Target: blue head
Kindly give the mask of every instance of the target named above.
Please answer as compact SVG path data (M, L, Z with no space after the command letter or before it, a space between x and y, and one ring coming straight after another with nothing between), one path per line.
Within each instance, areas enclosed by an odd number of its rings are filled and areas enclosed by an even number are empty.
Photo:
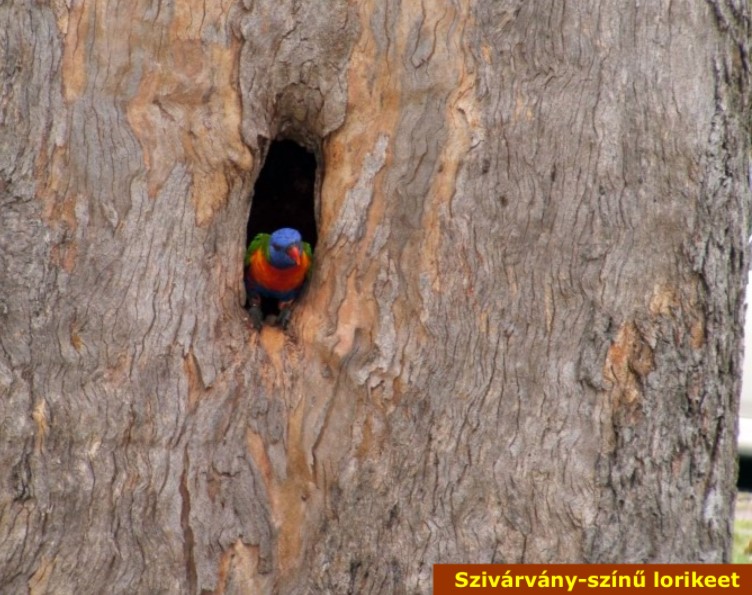
M302 245L302 238L300 234L297 230L290 228L281 228L271 234L269 245L269 261L275 268L288 268L300 264L303 250Z

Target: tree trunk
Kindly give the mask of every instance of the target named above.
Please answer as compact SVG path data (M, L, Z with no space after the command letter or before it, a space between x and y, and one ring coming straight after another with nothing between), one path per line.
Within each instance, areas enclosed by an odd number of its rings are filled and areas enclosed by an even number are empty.
M0 579L3 593L395 593L430 592L432 564L440 562L656 562L728 560L735 477L735 436L749 217L749 7L744 0L624 3L499 0L320 2L294 0L201 2L6 0L0 4ZM242 258L254 182L274 138L291 138L314 152L318 159L316 264L311 283L286 333L272 326L255 333L243 308Z

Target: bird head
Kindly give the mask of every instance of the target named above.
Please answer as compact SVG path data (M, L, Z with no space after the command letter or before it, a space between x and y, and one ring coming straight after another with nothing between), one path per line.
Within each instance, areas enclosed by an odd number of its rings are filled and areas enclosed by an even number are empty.
M297 230L290 228L281 228L271 234L269 246L269 262L274 266L278 268L288 268L294 266L300 265L302 256L302 238L300 234Z

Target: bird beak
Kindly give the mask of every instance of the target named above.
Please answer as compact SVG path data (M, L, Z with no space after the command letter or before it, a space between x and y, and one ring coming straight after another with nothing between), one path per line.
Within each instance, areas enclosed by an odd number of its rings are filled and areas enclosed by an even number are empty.
M301 263L301 258L300 249L296 246L291 246L288 251L288 255L292 258L298 267Z

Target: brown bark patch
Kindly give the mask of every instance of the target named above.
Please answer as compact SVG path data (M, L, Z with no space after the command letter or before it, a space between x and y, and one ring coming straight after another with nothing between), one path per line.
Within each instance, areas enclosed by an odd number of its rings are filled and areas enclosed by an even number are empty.
M188 382L188 405L190 410L194 411L201 397L206 391L206 387L201 376L201 372L194 354L192 350L183 358L183 366Z
M269 574L263 574L259 567L259 556L260 548L237 541L227 550L221 556L219 563L217 586L212 595L224 595L228 592L235 592L232 587L243 584L244 592L253 593L267 593L271 592L273 575Z
M359 290L355 272L348 277L345 296L338 309L336 318L337 322L336 341L334 346L333 353L340 361L350 353L354 347L358 330L372 328L376 317L373 306L373 298L369 295L365 295Z
M67 242L59 245L53 246L50 252L50 258L52 263L69 273L73 271L78 254L78 248L76 243L72 242Z
M272 493L272 503L275 518L279 530L277 543L280 569L284 571L295 568L299 563L303 546L300 530L305 524L308 501L313 487L312 480L312 471L309 465L305 447L304 424L305 402L301 401L290 417L288 426L287 477Z
M50 253L50 259L52 263L70 273L74 269L78 253L78 246L74 239L78 227L78 223L75 211L79 196L69 192L69 178L67 167L68 155L66 146L54 146L49 159L47 150L40 151L35 166L39 183L38 196L42 199L44 221L50 228L61 232L64 240L59 244L52 246Z
M666 317L680 321L680 328L677 333L676 342L678 343L688 334L689 343L694 350L700 349L705 344L705 316L700 306L699 287L699 280L695 279L694 281L686 284L683 293L674 287L664 283L655 284L649 305L649 310L653 318Z
M48 586L49 580L55 565L54 560L50 560L47 556L42 556L40 563L30 578L27 584L29 595L42 595L49 592Z
M473 58L468 55L463 39L465 28L471 26L470 6L466 3L460 3L459 9L449 4L445 13L435 13L436 21L423 23L438 41L430 59L443 65L445 71L444 78L447 82L448 99L445 110L445 129L448 135L433 178L428 204L424 208L423 228L425 235L422 242L420 270L431 272L433 293L442 291L441 274L441 264L436 256L444 237L441 222L451 217L451 203L457 190L458 173L465 157L469 152L474 136L480 137L482 114L476 100L477 79L473 65ZM456 26L457 21L464 25Z
M55 16L57 26L61 34L64 35L67 33L69 22L69 9L67 4L72 4L71 0L49 0L50 6ZM78 2L78 4L82 4L82 2Z
M49 414L46 401L42 399L35 405L31 415L36 427L35 436L35 449L38 453L43 451L45 439L49 430Z
M281 329L268 326L264 326L259 334L259 338L260 344L273 365L274 375L269 377L270 383L268 388L273 389L276 385L277 380L284 377L284 367L283 358L285 347L285 334Z
M77 321L75 319L71 322L69 331L70 335L70 344L79 354L84 346L83 340L80 335L80 329Z
M385 60L381 54L372 27L364 27L350 59L348 75L348 106L345 124L330 136L325 146L327 153L325 163L337 163L336 175L326 175L321 195L329 198L322 203L321 218L321 228L326 229L332 225L348 207L348 203L357 203L359 213L372 217L381 213L370 213L370 205L383 204L383 200L373 200L374 196L384 192L380 182L379 172L391 157L391 137L395 131L399 117L401 84L390 65L391 55ZM369 157L369 153L381 154L379 171L369 174L361 171L362 165ZM373 2L364 2L359 5L360 21L367 24L374 10ZM360 176L364 178L361 186L369 188L370 192L356 193ZM370 223L367 231L370 235L374 231L374 225Z
M277 566L283 570L289 570L297 566L300 560L303 545L300 532L305 523L308 501L314 486L311 480L312 475L303 446L303 421L304 406L302 402L291 414L288 429L287 466L284 478L276 477L262 439L258 434L247 432L247 447L263 478L270 500L273 521L277 531Z
M692 324L690 328L691 345L695 349L700 349L704 345L705 341L705 329L704 318L698 317Z
M258 469L265 483L266 490L270 491L274 477L272 467L263 442L263 438L258 434L249 430L247 434L247 442L248 450Z
M64 19L62 12L56 11L58 27L63 31L64 26L65 35L61 73L63 86L63 93L66 100L70 102L75 101L84 91L87 80L87 68L86 41L89 34L90 12L95 3L81 0L74 4Z
M702 305L703 300L700 295L700 282L697 278L691 286L691 290L689 294L682 302L682 306L689 329L690 344L693 349L698 350L704 346L706 341L706 320L705 311Z
M657 284L654 288L649 305L649 311L654 317L661 316L673 316L679 306L679 299L677 293L673 287L665 284Z
M249 171L253 163L251 153L240 137L241 108L238 89L237 66L240 45L237 41L225 46L215 43L206 43L200 39L186 39L185 29L172 28L170 33L177 36L167 48L161 61L148 65L137 92L127 107L128 120L144 151L144 163L148 172L148 192L151 197L155 197L171 172L180 165L187 165L193 181L191 197L196 213L196 221L199 226L207 225L226 203L231 185L229 180L239 171Z
M653 351L633 322L622 324L616 338L609 348L604 367L604 378L612 384L611 395L614 403L632 406L641 404L643 394L642 387L643 380L654 367Z

